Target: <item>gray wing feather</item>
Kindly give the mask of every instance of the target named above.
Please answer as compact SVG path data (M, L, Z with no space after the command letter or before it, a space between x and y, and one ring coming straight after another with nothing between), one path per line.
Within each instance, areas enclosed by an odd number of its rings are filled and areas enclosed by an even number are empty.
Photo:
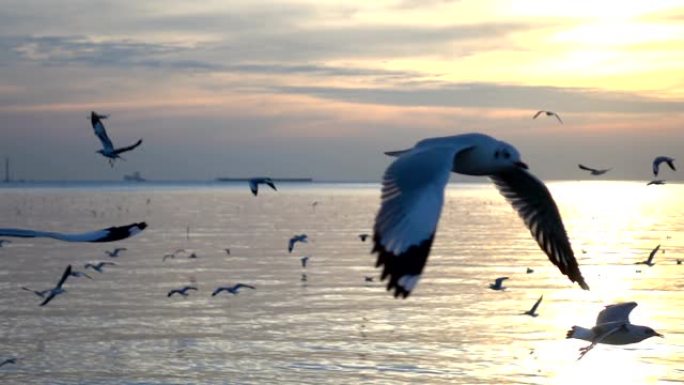
M558 209L550 193L544 184L534 176L523 169L514 169L494 175L490 177L501 193L516 210L541 248L546 254L551 262L559 268L571 281L576 282L585 290L590 290L580 271L566 232Z
M599 314L596 321L596 325L600 325L609 323L622 322L629 322L629 315L633 309L637 306L637 302L627 302L606 306Z
M93 125L94 132L99 139L102 145L103 149L110 151L114 150L113 149L113 144L108 136L103 123L99 121Z

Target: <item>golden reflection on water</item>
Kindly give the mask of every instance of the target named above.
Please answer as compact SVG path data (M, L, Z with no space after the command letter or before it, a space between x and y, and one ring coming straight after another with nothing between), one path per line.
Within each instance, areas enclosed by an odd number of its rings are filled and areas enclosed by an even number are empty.
M74 231L145 220L151 225L142 235L116 245L129 248L112 269L90 281L71 281L67 293L43 309L20 286L41 288L52 283L66 263L79 264L105 258L103 251L111 245L78 245L39 240L17 240L1 250L0 299L0 358L10 354L21 357L18 366L0 368L1 384L98 382L103 384L152 383L286 383L451 384L494 383L559 384L598 383L641 384L683 381L684 337L681 333L684 265L676 265L676 258L684 258L684 209L681 202L684 185L648 186L632 182L558 182L548 184L559 206L583 273L592 289L587 292L572 284L547 260L509 204L488 184L451 184L428 266L414 294L407 300L393 299L380 282L365 283L364 275L377 275L369 243L360 242L356 235L370 231L379 200L379 185L278 186L280 191L253 198L246 186L100 189L0 189L0 226L52 228ZM599 346L578 362L578 348L588 343L564 338L571 325L592 326L603 305L622 301L638 301L631 322L651 326L666 336L623 347ZM238 282L254 284L258 290L213 298L208 295L215 286ZM165 298L167 289L194 282L201 289L187 298ZM161 262L162 255L180 247L194 250L201 257ZM289 255L285 247L291 234L307 233L312 241ZM636 265L660 242L664 251L656 256L654 267ZM500 275L510 276L504 292L490 291L487 284ZM544 294L537 319L520 315ZM298 257L311 254L304 283ZM231 247L230 257L222 250Z

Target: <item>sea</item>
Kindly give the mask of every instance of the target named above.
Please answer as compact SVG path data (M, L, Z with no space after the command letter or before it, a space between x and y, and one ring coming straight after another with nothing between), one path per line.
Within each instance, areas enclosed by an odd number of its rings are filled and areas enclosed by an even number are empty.
M405 299L395 299L380 280L370 240L362 241L358 235L371 232L380 199L380 185L343 183L281 183L276 191L262 187L255 198L246 183L15 184L0 188L0 226L66 232L80 232L144 221L150 226L141 234L123 241L101 244L67 243L49 239L12 239L0 249L0 362L15 357L17 363L0 366L0 384L164 384L671 384L684 383L684 266L676 261L684 259L684 185L673 183L657 187L631 181L548 181L548 186L558 204L577 259L591 291L584 291L564 277L541 251L516 213L490 183L453 183L447 187L445 203L428 264L413 294ZM565 338L572 325L591 327L604 305L637 301L630 322L649 326L665 336L623 346L599 345L578 361L582 341ZM21 287L43 290L55 285L68 263L93 278L68 278L66 292L40 308L41 298ZM256 289L210 296L215 287L240 283L251 285ZM310 242L296 244L292 254L287 249L290 236L307 233ZM114 261L100 273L82 268L87 262ZM185 297L166 293L187 284L199 288ZM503 291L490 290L489 284L502 275L508 277ZM652 267L639 265L657 245L661 245ZM538 318L522 315L543 295ZM114 259L104 253L116 247L127 248ZM306 268L299 260L309 255Z

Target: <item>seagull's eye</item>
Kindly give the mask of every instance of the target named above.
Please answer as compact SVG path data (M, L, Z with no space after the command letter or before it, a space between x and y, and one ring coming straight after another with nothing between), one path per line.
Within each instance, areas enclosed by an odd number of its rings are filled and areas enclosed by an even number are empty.
M506 159L509 159L510 157L510 153L508 151L504 151L503 153L503 157Z
M496 159L497 158L498 159L500 155L500 154L499 150L497 150L494 155Z

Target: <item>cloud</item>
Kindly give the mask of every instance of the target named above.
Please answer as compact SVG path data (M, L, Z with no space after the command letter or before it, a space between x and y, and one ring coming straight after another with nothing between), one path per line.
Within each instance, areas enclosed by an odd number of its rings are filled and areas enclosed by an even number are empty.
M352 88L330 87L279 87L275 90L283 93L304 94L326 99L369 104L404 106L457 107L528 109L555 109L566 112L592 112L635 113L680 113L684 108L684 102L663 100L624 93L578 88L560 88L545 86L524 86L490 83L467 83L465 84L444 84L440 87L422 88Z

